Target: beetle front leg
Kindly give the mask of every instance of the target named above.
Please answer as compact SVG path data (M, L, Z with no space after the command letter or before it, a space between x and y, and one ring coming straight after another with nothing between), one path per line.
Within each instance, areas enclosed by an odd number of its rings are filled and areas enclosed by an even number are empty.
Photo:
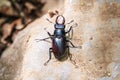
M66 33L65 31L66 34L70 32L72 29L72 25Z
M35 39L37 42L42 41L44 41L49 42L49 41L46 40L50 38L51 39L53 39L53 35L50 34L46 29L45 27L44 29L47 33L49 36L49 37L42 39ZM50 43L51 43L52 42L50 42Z
M44 29L51 38L52 38L53 35L49 34L51 33L47 31L45 27Z
M68 34L67 38L70 40L71 40L73 36L73 32L72 25L67 32L64 33ZM70 31L72 31L71 35L70 36Z
M45 67L51 59L51 53L53 52L52 48L49 48L49 59L44 63Z

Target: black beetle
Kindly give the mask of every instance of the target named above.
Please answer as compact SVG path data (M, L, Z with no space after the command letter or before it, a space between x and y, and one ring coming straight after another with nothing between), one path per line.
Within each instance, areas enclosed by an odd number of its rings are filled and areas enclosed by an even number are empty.
M47 30L47 32L49 36L50 37L42 39L38 39L36 40L43 41L47 41L45 40L51 38L52 42L52 46L53 47L49 48L49 58L45 63L44 65L48 65L47 64L51 59L51 53L53 52L54 55L57 60L62 61L63 59L67 59L69 57L71 61L75 64L77 63L73 60L72 61L72 56L69 51L69 46L70 48L69 43L73 46L70 47L76 48L70 40L68 39L67 38L66 34L70 34L68 33L72 30L73 26L70 27L68 31L65 31L65 25L66 27L65 23L65 19L62 15L58 15L56 18L56 20L54 25L55 31L54 29L54 33L52 36ZM62 23L58 23L58 18L61 17L62 19ZM47 19L50 23L54 23L52 22L48 19ZM72 21L70 23L74 21L72 19Z

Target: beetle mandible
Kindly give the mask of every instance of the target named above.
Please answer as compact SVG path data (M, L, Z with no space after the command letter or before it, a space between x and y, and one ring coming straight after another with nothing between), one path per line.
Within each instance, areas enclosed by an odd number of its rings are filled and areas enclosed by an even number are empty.
M42 39L38 39L36 40L43 41L47 41L45 40L50 38L52 41L52 46L53 47L49 48L49 58L44 64L44 65L48 65L47 64L51 59L51 53L53 53L56 59L60 61L64 60L62 59L65 58L66 58L67 60L68 56L73 63L73 64L77 64L76 63L73 59L72 61L72 54L70 54L69 49L70 47L69 42L71 45L71 47L76 48L72 42L68 39L67 38L66 34L70 34L68 33L72 30L73 26L70 26L69 30L67 31L65 31L65 25L66 27L65 23L65 19L62 15L58 15L56 18L54 26L55 30L54 29L54 33L52 36L47 30L47 34L50 36L47 38ZM58 22L58 18L62 17L60 18L62 18L62 23L60 23ZM48 19L47 19L50 23L54 23L52 22ZM67 24L74 22L73 21L73 19L72 21Z

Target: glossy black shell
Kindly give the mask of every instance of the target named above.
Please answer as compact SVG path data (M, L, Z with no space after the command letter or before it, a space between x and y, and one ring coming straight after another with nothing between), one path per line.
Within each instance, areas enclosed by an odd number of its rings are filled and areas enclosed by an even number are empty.
M66 56L67 56L68 52L67 44L66 40L65 29L65 25L64 24L65 20L63 16L63 20L62 24L59 24L57 21L57 20L59 16L56 18L56 24L54 26L55 28L54 33L54 37L52 41L52 47L54 55L58 60L60 60Z

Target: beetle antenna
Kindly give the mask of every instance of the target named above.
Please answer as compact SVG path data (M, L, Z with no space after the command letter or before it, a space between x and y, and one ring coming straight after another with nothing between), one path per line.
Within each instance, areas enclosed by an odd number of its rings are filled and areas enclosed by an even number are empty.
M47 18L46 19L47 21L54 24L54 23Z
M70 24L75 21L73 20L72 20L69 22L65 24Z

